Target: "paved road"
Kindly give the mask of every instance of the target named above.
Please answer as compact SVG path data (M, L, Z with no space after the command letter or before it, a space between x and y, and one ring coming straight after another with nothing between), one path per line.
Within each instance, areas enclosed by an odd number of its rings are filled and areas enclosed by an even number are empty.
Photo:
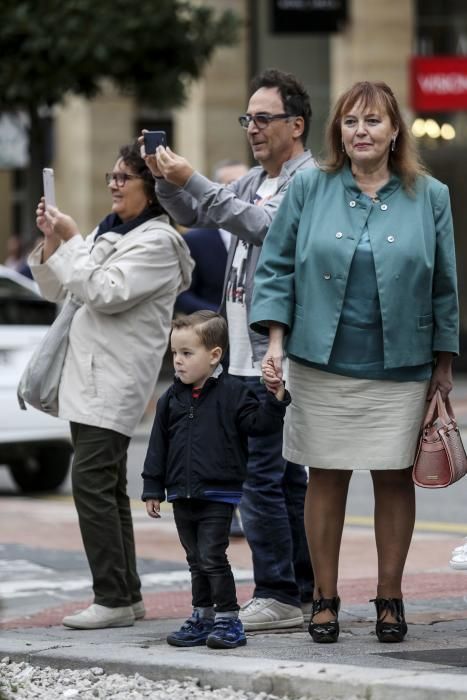
M7 603L9 619L22 615L33 615L44 607L81 600L89 594L89 571L82 550L75 511L70 495L69 480L58 495L31 499L18 496L4 473L0 487L0 518L2 522L0 537L0 594ZM145 591L164 593L166 597L159 597L161 604L179 605L179 601L171 598L173 592L188 591L189 583L183 552L177 540L170 506L165 505L161 522L149 519L140 500L140 471L146 448L147 438L140 432L131 445L129 456L129 491L132 498L140 568ZM426 562L435 573L446 568L451 547L460 542L462 536L467 535L467 515L465 511L465 493L467 483L465 479L448 489L437 491L417 489L418 515L413 552L415 572ZM362 578L374 576L374 543L365 555L369 560L363 564L360 549L368 537L372 523L373 498L369 473L354 473L350 490L341 569L353 577ZM230 555L245 601L249 596L252 584L250 552L245 542L232 540ZM464 582L464 574L459 573L456 580Z
M467 605L464 598L467 590L465 573L451 571L447 565L449 554L460 535L417 529L408 559L404 587L409 627L408 640L399 648L375 643L373 606L367 601L375 594L376 554L372 529L351 524L345 527L340 565L341 631L339 645L312 645L305 627L279 633L249 634L247 646L236 650L209 654L209 650L173 650L164 643L167 633L177 627L190 609L190 594L185 565L169 507L165 507L160 521L151 521L136 502L134 511L138 561L143 580L147 619L133 628L76 633L59 625L63 616L90 601L90 591L73 504L69 496L36 499L0 497L0 560L0 591L4 604L0 648L3 656L31 660L42 665L64 667L104 666L108 671L138 672L152 679L194 677L217 688L229 684L250 690L261 690L291 697L311 696L316 700L350 697L377 697L384 700L441 698L455 700L465 697ZM246 542L232 542L229 552L238 583L239 602L243 602L252 594L251 559Z

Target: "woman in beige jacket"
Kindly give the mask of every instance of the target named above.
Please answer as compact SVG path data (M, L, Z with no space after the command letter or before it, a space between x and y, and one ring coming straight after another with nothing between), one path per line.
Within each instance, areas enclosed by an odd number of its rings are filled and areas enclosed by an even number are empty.
M37 224L45 238L28 259L32 272L46 298L57 302L70 294L82 304L74 316L59 391L59 417L70 421L73 446L72 485L84 546L93 577L94 603L79 613L65 617L63 623L71 628L88 629L131 625L145 614L137 571L131 511L126 490L126 459L129 440L144 411L155 385L167 345L174 304L177 295L189 286L193 262L183 238L171 227L155 196L153 177L140 156L138 146L126 146L121 149L112 173L105 175L112 198L112 213L84 240L72 218L41 202L37 211Z

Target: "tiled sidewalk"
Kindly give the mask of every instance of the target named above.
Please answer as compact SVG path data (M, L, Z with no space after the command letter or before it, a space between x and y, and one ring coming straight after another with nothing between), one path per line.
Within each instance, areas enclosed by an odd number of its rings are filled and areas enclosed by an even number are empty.
M467 572L451 570L448 566L450 551L460 542L460 535L416 531L408 557L404 582L405 598L409 606L419 600L430 601L436 620L443 612L449 617L453 599L457 599L456 616L465 609L467 617L467 604L463 600L467 592ZM0 535L1 543L14 543L40 549L49 548L59 552L80 552L82 548L74 506L70 498L41 500L40 499L1 499L2 520L5 524ZM372 528L356 527L345 525L340 564L340 592L344 609L355 607L357 616L363 611L372 612L367 600L375 596L376 552ZM138 557L148 560L156 558L168 566L172 561L179 568L185 561L185 555L179 543L169 506L156 528L141 509L135 508L135 533ZM143 591L149 619L184 618L190 609L190 594L187 583L177 585L173 590ZM44 610L30 617L11 616L8 611L8 600L3 611L4 623L8 628L59 624L63 615L87 603L90 597L90 592L83 601L75 599L50 607L50 599L44 597ZM233 539L229 551L229 558L233 567L248 571L252 568L250 551L245 539ZM253 582L238 584L239 602L245 602L252 594Z

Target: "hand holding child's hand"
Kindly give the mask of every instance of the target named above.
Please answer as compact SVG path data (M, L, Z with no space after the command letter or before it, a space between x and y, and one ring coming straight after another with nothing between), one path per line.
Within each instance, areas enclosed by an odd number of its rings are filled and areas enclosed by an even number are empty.
M159 518L161 517L160 512L160 501L155 499L150 499L146 500L146 509L149 516L153 518Z
M273 359L269 357L262 362L262 378L267 390L274 394L278 400L282 401L284 399L285 389L282 379L277 373L275 368Z

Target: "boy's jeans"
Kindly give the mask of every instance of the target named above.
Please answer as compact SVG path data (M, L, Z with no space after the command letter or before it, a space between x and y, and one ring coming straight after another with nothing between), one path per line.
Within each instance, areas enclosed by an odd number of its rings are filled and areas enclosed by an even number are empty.
M185 550L191 574L193 607L208 607L215 606L215 612L219 613L239 610L236 595L235 583L226 553L229 542L229 534L233 511L233 504L199 499L178 499L173 502L174 517L180 541Z

